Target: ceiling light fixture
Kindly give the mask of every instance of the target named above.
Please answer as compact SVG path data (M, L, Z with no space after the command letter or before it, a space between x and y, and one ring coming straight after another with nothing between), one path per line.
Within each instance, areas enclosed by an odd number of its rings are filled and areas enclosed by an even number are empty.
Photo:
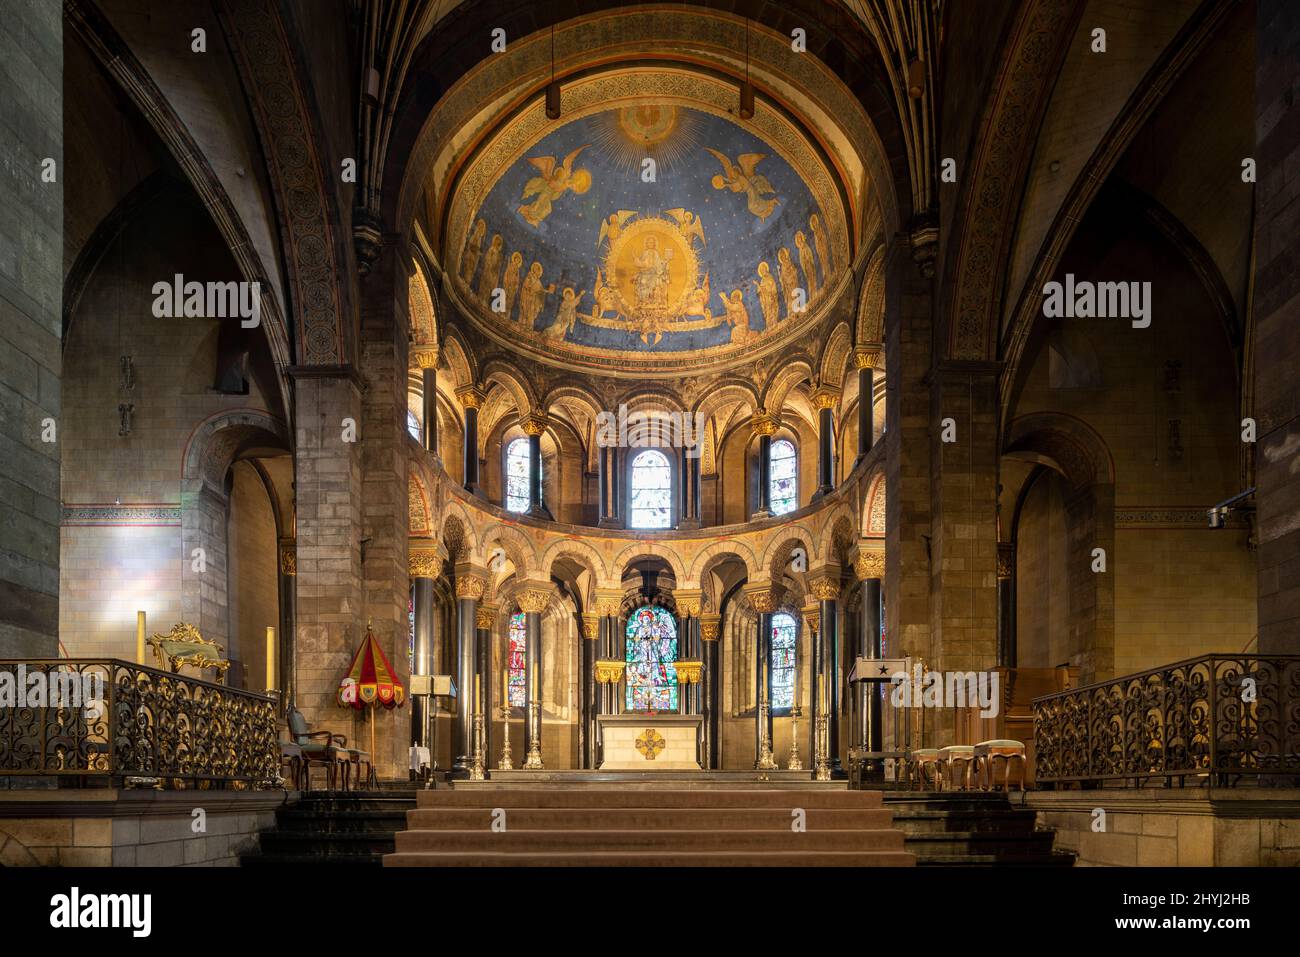
M740 86L740 94L739 115L741 119L750 120L754 114L754 89L749 78L749 26L748 19L745 19L745 77Z
M545 91L545 106L546 116L551 120L558 120L561 114L560 99L560 87L555 78L555 28L552 24L551 35L551 79Z

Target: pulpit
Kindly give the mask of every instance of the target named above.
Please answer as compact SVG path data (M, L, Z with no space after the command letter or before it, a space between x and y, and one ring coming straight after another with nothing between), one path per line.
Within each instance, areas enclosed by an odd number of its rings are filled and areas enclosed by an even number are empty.
M598 770L701 770L699 747L703 716L697 714L687 715L663 713L628 712L614 715L601 715L597 717L602 743L602 760Z

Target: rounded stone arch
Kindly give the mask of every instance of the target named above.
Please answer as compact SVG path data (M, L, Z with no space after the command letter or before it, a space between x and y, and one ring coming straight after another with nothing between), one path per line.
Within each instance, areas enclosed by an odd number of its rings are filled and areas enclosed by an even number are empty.
M1029 453L1048 458L1073 487L1081 488L1093 485L1114 485L1114 462L1108 447L1100 434L1083 420L1065 413L1051 412L1037 412L1018 417L1006 425L1003 454Z
M466 561L478 553L477 539L473 531L473 522L463 505L458 502L450 502L445 506L441 538L447 549L449 558L453 563Z
M817 561L822 559L822 554L818 552L816 539L811 530L801 524L794 524L782 528L770 536L761 554L759 569L765 572L773 580L778 582L785 573L785 565L790 561L795 549L802 547L805 551L805 571Z
M743 563L748 575L753 575L762 567L752 548L745 542L735 539L721 539L704 548L695 558L692 563L688 580L702 583L713 566L729 556Z
M813 361L805 354L797 354L782 363L780 367L772 376L763 392L759 406L769 412L779 413L785 403L787 396L794 387L805 380L811 381L815 375Z
M883 469L877 469L867 483L867 493L864 499L860 528L861 537L880 539L886 536L886 483Z
M446 366L450 374L452 390L474 383L477 378L477 369L473 358L473 352L462 339L460 331L452 325L444 330L440 343L440 362Z
M863 279L857 307L856 328L856 340L858 344L883 342L884 334L885 288L885 248L883 243L871 253Z
M412 257L410 264L407 285L407 301L411 346L416 347L425 347L436 346L438 342L438 334L435 305L423 267L418 257Z
M847 322L841 322L836 326L827 340L822 352L820 366L819 379L820 385L833 389L838 393L841 389L852 349L852 330Z
M657 386L640 386L625 391L619 398L618 403L627 407L629 413L636 412L650 412L683 413L686 409L679 395L669 388Z
M819 540L818 558L822 562L833 562L840 561L843 554L858 538L856 530L858 523L852 511L847 504L840 502L833 509L831 513L825 517Z
M581 385L566 384L554 387L543 396L540 406L553 421L567 424L578 437L584 452L584 466L589 472L597 469L597 440L599 432L599 417L604 408L603 403L593 392Z
M567 558L584 567L590 572L595 586L603 588L610 579L610 573L600 553L588 541L578 538L565 538L552 543L547 547L540 560L541 575L547 578L551 577L554 563L561 558Z
M691 410L695 415L700 416L706 421L714 417L719 410L727 405L739 403L746 404L752 410L761 407L760 393L753 382L730 376L722 376L701 395Z
M475 556L478 561L486 567L491 568L496 562L497 553L495 546L499 547L514 567L517 577L531 579L539 576L540 568L536 547L528 537L516 527L495 522L491 527L482 533Z
M415 470L410 470L408 482L408 533L414 536L430 536L434 527L434 519L429 506L429 498L424 482Z
M635 542L625 547L616 557L610 565L614 577L621 579L629 565L643 557L650 557L662 559L672 570L676 582L688 581L681 558L676 550L655 542L643 541L645 542Z
M519 414L524 416L538 408L536 397L527 377L515 364L495 356L484 364L481 371L482 384L484 388L494 384L502 387L509 393Z

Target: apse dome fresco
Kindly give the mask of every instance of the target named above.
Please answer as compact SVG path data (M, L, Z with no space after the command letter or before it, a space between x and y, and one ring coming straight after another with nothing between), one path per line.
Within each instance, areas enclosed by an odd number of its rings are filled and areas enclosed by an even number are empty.
M810 162L817 156L805 141L797 157L730 117L693 105L660 98L637 98L550 123L498 161L498 169L481 176L480 201L466 200L451 245L459 250L457 291L463 304L489 334L532 351L586 367L718 357L779 341L816 319L849 262L847 233L840 203L825 169Z

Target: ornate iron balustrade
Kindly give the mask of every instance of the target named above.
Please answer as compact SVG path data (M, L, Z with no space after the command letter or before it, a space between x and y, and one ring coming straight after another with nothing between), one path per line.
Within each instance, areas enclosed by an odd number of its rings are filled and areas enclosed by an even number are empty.
M1100 785L1112 780L1136 787L1155 777L1184 784L1188 776L1204 777L1213 785L1235 785L1242 777L1300 776L1300 656L1221 655L1216 653L1034 699L1035 780L1041 785L1069 784Z
M115 659L48 659L27 661L0 660L0 775L108 778L117 786L139 777L161 787L259 787L278 783L279 758L276 696L240 690Z

